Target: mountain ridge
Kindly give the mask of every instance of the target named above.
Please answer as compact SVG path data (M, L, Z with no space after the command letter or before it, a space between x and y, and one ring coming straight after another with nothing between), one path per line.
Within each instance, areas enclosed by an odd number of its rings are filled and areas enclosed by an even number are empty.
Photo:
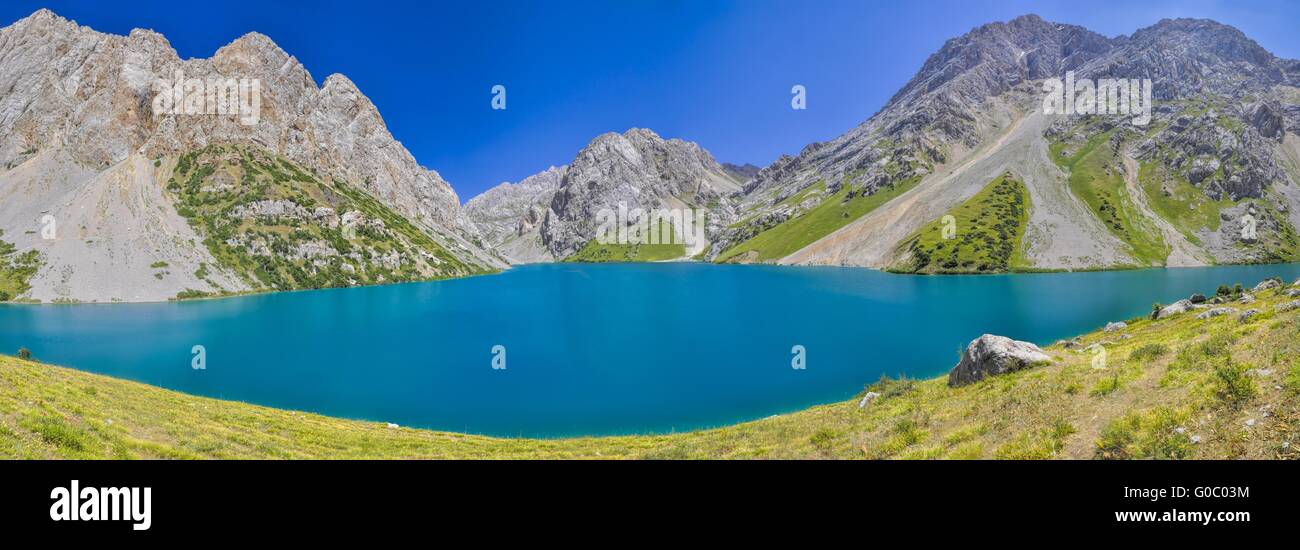
M359 188L405 218L474 271L487 271L506 266L464 213L454 190L437 172L424 167L391 135L375 105L344 74L330 74L319 87L301 63L260 32L246 33L205 58L181 59L163 35L138 28L125 35L102 33L42 9L0 30L0 90L0 165L8 167L0 176L0 227L20 250L39 250L45 261L24 299L86 301L144 301L169 299L186 290L214 293L253 291L229 276L223 284L208 284L230 274L183 219L165 213L178 207L168 195L158 193L179 156L216 144L234 144L267 150L327 180ZM198 82L234 79L259 85L257 123L247 125L234 116L155 113L159 82L169 86L176 75ZM139 204L124 208L119 197L103 193L121 184L139 190ZM59 221L64 230L51 240L38 237L42 215ZM169 275L159 279L148 267L161 262L174 266ZM187 275L205 266L218 273L211 278ZM43 167L40 171L18 170L38 156ZM95 184L96 176L110 175L104 183ZM147 212L162 210L161 219ZM86 193L98 185L104 192Z
M877 112L834 139L810 144L744 176L742 191L727 196L729 223L713 236L705 260L886 267L900 263L895 246L915 230L958 206L1005 172L1024 179L1032 206L1023 244L1026 270L1059 270L1300 260L1294 232L1300 224L1300 173L1294 166L1300 140L1300 61L1277 57L1234 27L1205 19L1164 19L1127 35L1106 37L1080 26L1050 22L1029 13L1004 22L987 23L946 41ZM1054 117L1041 112L1042 81L1072 72L1080 79L1151 78L1156 119L1146 128L1126 125L1116 116ZM1258 239L1240 237L1247 216L1259 222L1267 235ZM1111 142L1105 149L1094 146L1103 138Z

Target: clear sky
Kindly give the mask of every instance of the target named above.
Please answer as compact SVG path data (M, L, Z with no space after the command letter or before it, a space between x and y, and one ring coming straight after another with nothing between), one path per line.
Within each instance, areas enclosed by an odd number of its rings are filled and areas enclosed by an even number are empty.
M795 154L808 143L832 138L873 115L943 42L981 24L1035 12L1048 20L1081 25L1108 36L1130 33L1166 17L1208 17L1237 27L1278 56L1300 59L1300 2L1284 0L892 1L868 0L680 0L528 1L524 0L326 1L143 1L135 2L6 0L0 7L0 24L7 24L43 7L101 31L123 34L138 26L163 33L182 57L205 57L249 30L266 34L305 65L319 84L332 72L345 73L378 107L391 131L423 165L439 170L465 200L502 181L515 181L553 165L565 164L597 134L639 127L700 143L720 161L765 165L783 153ZM797 83L807 87L807 111L790 109L790 88ZM491 110L491 87L506 85L507 110Z

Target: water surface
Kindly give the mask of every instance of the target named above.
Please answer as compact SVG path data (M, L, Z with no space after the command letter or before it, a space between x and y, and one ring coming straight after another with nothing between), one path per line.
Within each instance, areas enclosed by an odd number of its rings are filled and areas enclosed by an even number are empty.
M40 360L196 394L419 427L508 436L548 436L679 431L746 420L848 398L882 374L932 377L954 366L959 348L986 331L1043 344L1098 328L1106 322L1148 314L1154 301L1168 302L1227 283L1253 284L1272 275L1295 280L1300 264L1109 272L963 276L905 276L855 268L747 266L672 263L595 265L555 264L520 267L498 275L403 285L269 294L205 301L148 304L0 305L0 350L10 353L24 345ZM194 345L206 348L207 369L190 368ZM806 349L806 370L791 369L792 346ZM493 346L505 346L505 370L492 369Z

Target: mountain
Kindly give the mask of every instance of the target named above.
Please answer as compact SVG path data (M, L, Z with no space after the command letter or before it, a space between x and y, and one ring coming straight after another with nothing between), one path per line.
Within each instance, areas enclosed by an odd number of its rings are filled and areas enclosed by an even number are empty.
M515 263L553 262L555 258L543 243L540 230L555 193L560 187L568 166L556 167L552 166L545 171L528 177L517 183L502 183L471 199L465 206L466 213L481 231L484 237L495 249Z
M742 181L747 181L757 175L761 168L753 164L747 163L743 165L738 165L730 163L722 163L721 165L724 171L735 179Z
M705 211L708 227L703 230L705 241L733 216L730 196L740 191L742 179L732 175L698 144L678 139L664 139L651 130L635 128L621 134L610 132L594 138L565 168L553 168L514 184L502 184L471 200L466 208L475 224L483 225L488 241L517 263L562 259L597 261L640 259L672 259L699 254L708 246L703 240L693 246L664 244L599 243L597 238L601 213L617 215L621 205L626 211L672 209L682 212ZM673 222L672 235L682 235L682 228ZM637 220L621 219L617 222L626 226Z
M19 251L37 250L41 263L21 298L48 301L133 301L166 299L178 296L304 287L329 279L334 286L406 278L439 278L488 271L505 265L465 214L453 189L434 171L422 167L389 132L375 107L346 76L330 75L319 88L303 65L264 36L253 32L218 50L211 58L181 60L162 35L136 28L127 37L100 33L42 9L0 31L0 213L0 229ZM386 219L389 234L368 246L351 236L331 239L327 233L343 231L331 216L302 217L301 210L332 209L337 217ZM214 107L215 85L228 79L244 84L240 105L252 106L251 83L257 83L261 108L241 115L220 115ZM159 111L160 82L199 86L196 111ZM344 273L361 273L376 265L371 259L389 254L391 270L350 277L326 277L315 260L326 257ZM320 255L308 257L294 251L302 239L312 240ZM222 212L184 211L185 203L222 206ZM235 209L257 213L237 224ZM274 223L263 212L293 213ZM238 259L260 262L253 270Z
M878 113L835 140L808 145L798 155L779 158L746 184L736 223L716 241L710 257L718 261L856 265L907 271L966 272L1288 261L1300 259L1296 227L1300 222L1300 87L1300 62L1277 58L1234 28L1207 20L1165 20L1127 36L1107 38L1080 27L1049 22L1030 14L1007 22L984 25L946 43ZM1141 127L1118 115L1049 115L1043 109L1044 82L1071 72L1081 79L1124 78L1151 79L1155 106L1152 122ZM946 215L962 221L953 234L959 244L929 243ZM1245 224L1259 228L1257 238L1242 238ZM999 219L1004 212L1017 212L1018 220ZM987 246L1011 250L990 255Z

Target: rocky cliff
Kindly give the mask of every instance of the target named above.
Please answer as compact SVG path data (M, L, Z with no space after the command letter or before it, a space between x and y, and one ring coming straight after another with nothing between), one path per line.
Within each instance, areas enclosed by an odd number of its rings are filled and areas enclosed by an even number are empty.
M596 239L601 212L617 213L622 205L627 211L670 209L693 212L703 210L710 227L705 229L706 240L733 217L732 195L739 191L741 180L730 174L705 150L695 143L677 139L664 139L648 129L631 129L622 134L610 132L596 137L563 169L553 168L515 184L503 184L470 201L468 211L475 222L486 227L489 240L517 262L537 261L541 259L562 259L571 256ZM703 250L706 242L699 242L697 248L684 250L682 254L693 255Z
M478 227L486 240L512 263L517 264L554 261L555 257L542 241L540 230L556 191L560 188L568 166L553 167L515 183L502 183L471 199L465 206L466 213Z
M476 271L504 265L460 207L455 191L434 171L422 167L389 132L374 105L345 76L334 74L318 87L303 65L264 36L253 32L218 50L211 58L181 60L161 34L136 28L127 37L101 33L43 10L0 30L0 166L1 226L21 249L39 249L45 261L28 297L44 300L162 300L185 288L220 290L197 278L155 284L147 266L164 261L189 274L202 264L219 265L187 224L175 214L172 200L159 192L166 167L182 155L216 144L244 145L278 155L321 178L356 187L409 220L439 246ZM215 82L246 83L240 100L254 96L246 91L256 82L258 101L241 104L256 109L253 117L219 112L214 106ZM186 86L198 81L197 109L157 112L159 91L172 84ZM61 227L55 239L37 238L43 216L49 216ZM239 290L233 279L221 289Z

